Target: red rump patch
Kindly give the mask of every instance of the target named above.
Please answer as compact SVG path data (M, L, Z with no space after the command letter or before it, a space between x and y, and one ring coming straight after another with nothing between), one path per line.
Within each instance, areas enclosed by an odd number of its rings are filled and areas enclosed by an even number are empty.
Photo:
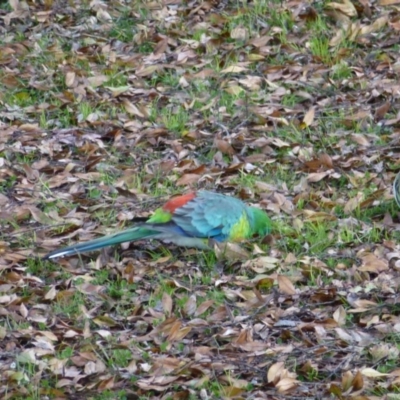
M190 193L180 196L176 197L170 200L163 206L163 210L172 213L178 208L179 208L183 206L192 200L196 197L196 193L192 192L194 193Z

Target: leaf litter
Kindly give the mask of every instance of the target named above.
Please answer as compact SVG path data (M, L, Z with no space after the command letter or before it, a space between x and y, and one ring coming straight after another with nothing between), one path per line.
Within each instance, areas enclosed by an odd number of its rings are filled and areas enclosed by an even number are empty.
M1 363L1 398L152 398L156 399L223 398L344 398L363 399L393 398L399 387L398 351L399 215L389 190L399 166L399 137L398 2L341 1L310 4L302 1L286 2L145 2L36 2L12 0L1 5L0 138L1 269L0 300L2 351ZM144 218L168 197L195 187L228 192L268 210L274 221L274 233L257 242L216 248L215 255L142 242L46 264L37 258L54 248L119 230L136 218Z

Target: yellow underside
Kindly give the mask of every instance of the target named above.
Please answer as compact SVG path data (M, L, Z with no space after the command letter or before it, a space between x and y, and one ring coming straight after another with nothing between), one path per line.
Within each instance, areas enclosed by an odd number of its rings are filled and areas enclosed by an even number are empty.
M250 225L246 214L244 212L241 217L237 223L232 227L231 232L229 238L230 241L241 241L247 238L250 231Z

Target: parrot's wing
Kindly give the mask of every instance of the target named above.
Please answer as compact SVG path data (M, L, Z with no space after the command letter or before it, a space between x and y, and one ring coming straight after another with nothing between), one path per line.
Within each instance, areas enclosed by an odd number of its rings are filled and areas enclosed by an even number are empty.
M232 227L244 216L248 216L245 212L246 206L240 200L216 193L204 191L199 191L196 197L185 205L175 210L172 217L172 221L188 235L193 237L208 238L213 238L219 241L225 241L230 235Z

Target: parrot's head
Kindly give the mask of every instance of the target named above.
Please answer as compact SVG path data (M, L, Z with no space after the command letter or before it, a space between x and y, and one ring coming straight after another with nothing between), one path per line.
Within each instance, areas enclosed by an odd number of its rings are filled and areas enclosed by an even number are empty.
M252 233L261 236L265 236L270 233L271 229L271 221L266 212L258 208L254 207L250 207L250 211L252 215Z

